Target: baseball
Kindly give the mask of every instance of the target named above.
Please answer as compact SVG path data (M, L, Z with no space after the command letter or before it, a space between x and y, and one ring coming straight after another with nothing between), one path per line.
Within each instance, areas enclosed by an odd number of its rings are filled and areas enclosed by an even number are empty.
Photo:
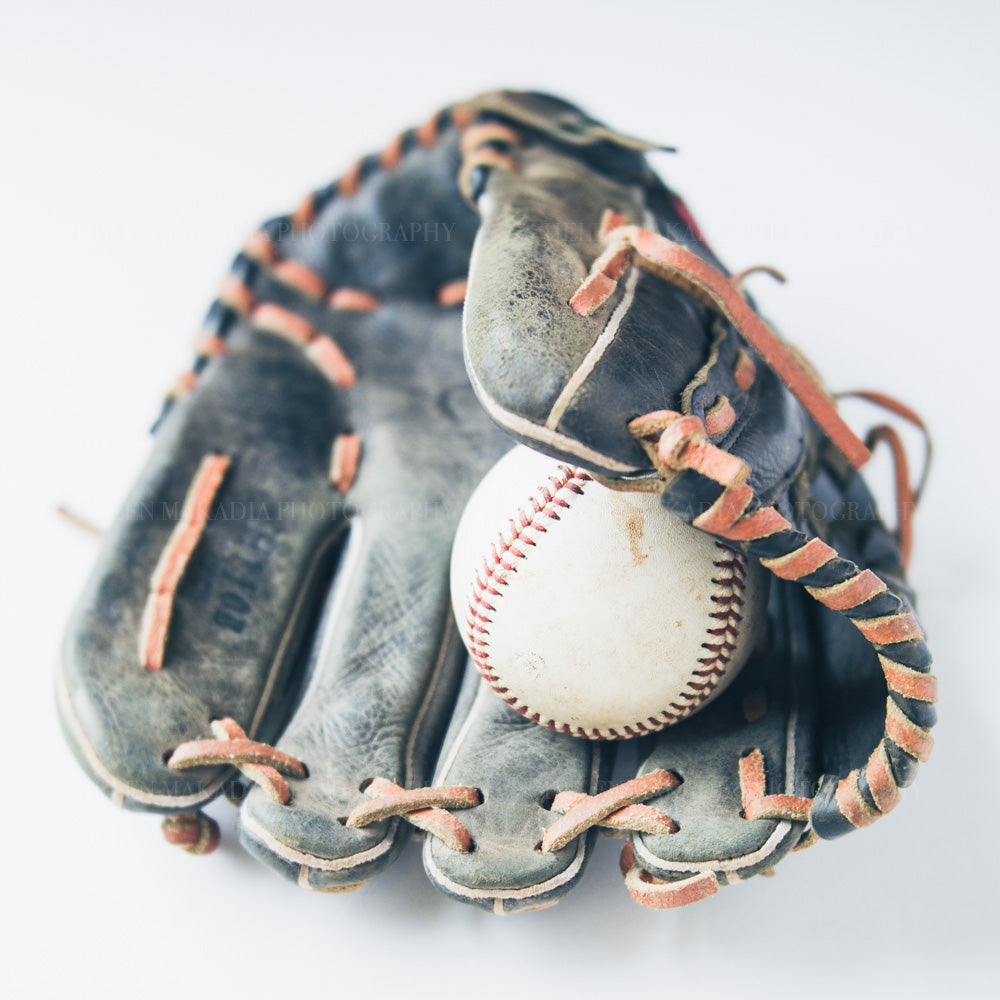
M679 722L720 694L747 660L765 616L768 575L754 560L688 525L662 508L658 494L613 491L592 480L586 472L518 446L492 467L470 499L457 530L451 565L452 604L466 645L486 681L514 710L552 729L588 739L619 739L643 735Z

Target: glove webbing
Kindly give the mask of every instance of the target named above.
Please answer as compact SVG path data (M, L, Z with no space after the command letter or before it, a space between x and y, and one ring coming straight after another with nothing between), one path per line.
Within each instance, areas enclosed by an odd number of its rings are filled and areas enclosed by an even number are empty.
M833 836L873 822L896 805L899 787L912 781L916 761L929 757L937 679L929 674L931 658L919 623L897 595L871 570L862 571L824 542L801 533L774 507L756 506L747 463L712 444L702 419L664 410L635 419L629 427L665 478L691 470L723 487L715 503L691 523L709 533L739 543L781 579L800 581L816 600L848 617L875 649L889 688L884 736L863 768L839 779L824 778L809 815L819 836ZM856 468L869 458L868 449L849 429L810 372L758 317L727 278L689 250L655 233L630 225L617 213L607 211L601 223L607 247L569 303L579 314L591 314L614 290L620 277L634 263L688 292L730 321L769 363ZM872 441L885 439L898 451L891 435L880 431ZM910 526L900 523L900 540L909 541ZM901 414L922 427L915 415L908 411ZM905 464L896 480L907 482Z
M589 315L613 293L621 276L633 265L637 265L676 286L728 320L762 356L857 470L870 459L869 450L838 414L834 404L812 375L751 308L734 283L692 251L660 235L627 222L620 214L608 210L601 221L601 232L607 247L592 265L590 273L570 301L570 306L581 315Z
M928 731L933 722L932 706L937 696L936 678L930 674L931 659L922 628L899 596L872 570L860 570L852 561L842 558L833 547L796 529L775 507L754 506L754 492L748 484L749 465L710 443L701 419L670 411L659 411L634 420L630 427L665 476L691 470L723 487L715 503L691 522L699 529L740 544L780 579L799 582L821 604L846 616L876 650L888 687L884 735L864 766L843 777L824 776L808 813L813 827L821 837L832 837L875 821L897 805L900 787L912 782L917 761L927 761L934 743Z
M823 776L815 798L767 794L764 757L758 748L743 756L738 764L744 818L810 822L812 829L799 844L806 847L817 835L828 838L874 822L899 804L899 788L911 782L917 761L926 761L934 744L928 730L934 719L927 710L937 699L937 679L929 673L931 661L919 623L876 574L840 557L833 548L817 538L809 539L772 507L752 507L753 490L745 483L750 471L746 463L711 444L700 418L663 410L634 420L630 427L664 475L693 470L724 487L714 505L692 522L698 528L741 543L781 579L798 581L822 604L847 616L876 650L889 689L884 735L863 767L843 777ZM622 851L621 867L629 893L643 906L658 908L685 906L717 893L719 877L711 870L676 881L660 880L637 864L630 843Z

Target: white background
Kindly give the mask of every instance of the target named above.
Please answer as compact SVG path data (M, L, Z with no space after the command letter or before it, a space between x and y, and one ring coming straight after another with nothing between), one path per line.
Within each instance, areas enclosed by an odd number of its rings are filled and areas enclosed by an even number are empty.
M998 736L996 442L997 351L997 5L984 3L491 3L455 3L58 3L4 4L0 29L2 372L2 660L3 819L0 826L3 974L10 996L249 996L436 994L486 997L619 992L700 997L996 995ZM238 852L226 803L214 806L227 842L212 858L192 858L163 845L154 817L116 813L78 771L55 726L50 681L62 626L94 554L94 543L54 516L58 502L107 524L148 446L144 433L168 384L190 361L190 339L230 258L255 222L282 210L439 106L494 86L534 87L565 95L618 128L681 147L658 162L731 268L774 263L790 277L784 289L757 278L752 288L780 328L812 357L834 388L885 388L920 409L940 446L912 569L943 684L938 750L896 812L873 828L786 860L773 880L757 879L681 912L645 912L631 903L616 873L617 843L602 841L583 884L553 910L503 920L443 899L425 881L416 849L364 890L349 896L312 895L286 884Z

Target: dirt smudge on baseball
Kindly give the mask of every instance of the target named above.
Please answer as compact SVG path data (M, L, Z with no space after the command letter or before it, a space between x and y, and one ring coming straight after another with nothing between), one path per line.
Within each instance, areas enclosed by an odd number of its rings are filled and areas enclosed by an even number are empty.
M620 518L626 535L634 566L640 566L648 557L648 552L643 552L641 543L645 532L645 517L643 512L625 498L612 494L611 505L616 518Z

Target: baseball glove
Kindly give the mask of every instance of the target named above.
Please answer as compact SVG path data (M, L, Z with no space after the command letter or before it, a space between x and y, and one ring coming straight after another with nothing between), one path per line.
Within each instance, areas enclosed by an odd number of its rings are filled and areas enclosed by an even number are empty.
M216 846L218 828L199 808L222 792L239 805L240 842L257 858L300 886L323 891L353 890L392 863L414 828L423 832L426 871L446 894L502 913L552 904L580 878L598 829L629 837L621 861L630 893L645 906L681 906L774 866L789 850L869 824L892 808L930 750L936 683L904 575L914 502L898 434L884 425L860 442L806 361L775 335L709 248L682 202L646 165L649 144L617 134L555 97L501 92L448 108L252 234L236 258L200 333L195 364L169 395L149 461L110 532L68 632L56 689L61 721L80 764L117 805L165 814L165 838L198 854ZM491 692L468 659L450 611L447 564L454 530L468 494L513 439L585 469L612 488L661 492L664 506L772 572L766 638L725 693L689 719L690 703L617 737L637 739L636 777L612 785L614 742L537 726ZM890 532L857 471L875 441L888 441L897 460L901 518ZM739 605L723 610L715 657L725 660L728 622ZM918 423L908 409L870 392L867 397Z

